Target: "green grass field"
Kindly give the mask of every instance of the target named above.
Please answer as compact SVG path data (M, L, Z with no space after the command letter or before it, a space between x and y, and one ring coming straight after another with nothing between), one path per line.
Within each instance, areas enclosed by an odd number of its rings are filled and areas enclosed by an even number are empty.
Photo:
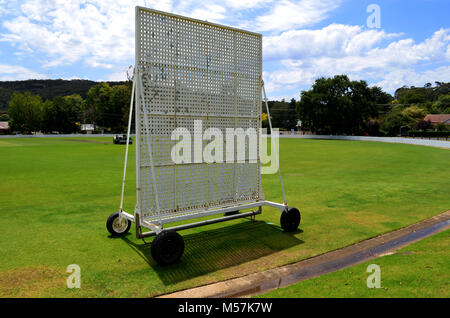
M256 297L279 297L286 298L311 297L315 298L322 297L344 298L353 297L394 297L398 298L415 297L425 297L446 298L450 297L450 255L448 251L450 244L450 229L436 235L415 243L391 254L336 272L311 279L283 288L275 290ZM381 280L380 288L368 288L366 281L370 273L365 272L370 264L376 264L380 266Z
M256 223L243 219L182 231L186 246L185 253L180 263L167 267L158 267L150 256L149 246L136 239L134 227L125 238L111 238L105 227L105 221L109 214L118 210L125 146L112 145L112 138L26 138L0 139L0 234L0 297L146 297L196 286L264 270L296 261L335 249L420 221L449 209L450 167L450 152L444 149L407 145L370 142L287 139L280 139L280 160L288 203L302 210L302 224L296 233L284 233L279 226L279 211L272 208L264 208ZM134 144L130 153L125 207L128 212L133 212L135 201ZM263 175L262 181L266 199L278 202L282 201L278 175ZM81 289L66 288L66 266L77 263L81 268Z

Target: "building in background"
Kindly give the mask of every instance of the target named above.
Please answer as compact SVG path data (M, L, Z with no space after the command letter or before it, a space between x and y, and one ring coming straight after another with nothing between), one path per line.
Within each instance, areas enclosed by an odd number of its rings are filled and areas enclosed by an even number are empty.
M434 127L434 125L439 123L443 123L447 125L450 125L450 114L428 114L424 119L424 121L429 121Z
M87 135L88 134L92 134L95 128L95 125L93 124L81 124L81 131L85 131Z
M8 121L0 121L0 134L8 134L10 133L10 129Z

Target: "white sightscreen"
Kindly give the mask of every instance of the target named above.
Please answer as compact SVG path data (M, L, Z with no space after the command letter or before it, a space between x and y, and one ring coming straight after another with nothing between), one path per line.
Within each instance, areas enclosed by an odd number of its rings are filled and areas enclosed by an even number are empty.
M219 128L223 134L225 159L226 147L226 128L254 128L258 134L261 122L261 94L262 36L258 34L143 8L136 7L136 66L141 70L144 101L137 97L136 117L138 186L140 190L138 202L142 216L149 218L164 217L193 213L202 210L261 200L260 163L246 160L229 163L191 163L175 164L171 157L171 149L178 142L171 140L172 131L178 127L185 127L194 135L194 120L203 120L202 130L212 127ZM148 141L151 145L159 208L158 214L153 183ZM202 141L205 146L210 141ZM194 150L192 137L192 155Z

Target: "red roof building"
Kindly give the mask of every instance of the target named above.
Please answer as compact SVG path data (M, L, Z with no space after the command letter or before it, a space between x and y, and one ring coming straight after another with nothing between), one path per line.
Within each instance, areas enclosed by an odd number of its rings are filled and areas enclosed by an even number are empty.
M430 121L432 125L439 123L443 123L447 125L450 125L450 114L429 114L423 119L426 121Z

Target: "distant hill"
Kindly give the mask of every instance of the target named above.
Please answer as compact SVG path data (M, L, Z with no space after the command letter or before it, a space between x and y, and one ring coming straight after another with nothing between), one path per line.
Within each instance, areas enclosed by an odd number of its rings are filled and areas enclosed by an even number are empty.
M47 79L45 80L35 80L13 81L0 81L0 110L6 110L11 96L14 92L23 92L28 91L34 94L39 94L43 100L52 99L58 96L64 96L74 94L78 94L85 98L88 90L93 86L99 83L94 81L86 80L77 80ZM126 82L107 82L110 86L123 84Z

